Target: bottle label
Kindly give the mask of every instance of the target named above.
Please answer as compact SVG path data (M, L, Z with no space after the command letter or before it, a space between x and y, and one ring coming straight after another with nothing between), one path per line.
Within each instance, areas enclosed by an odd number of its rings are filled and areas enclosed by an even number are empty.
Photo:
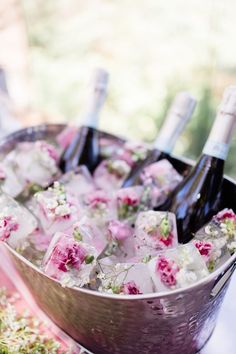
M229 144L228 144L221 142L212 140L208 140L203 150L203 154L204 154L218 158L224 160L227 158L229 148Z

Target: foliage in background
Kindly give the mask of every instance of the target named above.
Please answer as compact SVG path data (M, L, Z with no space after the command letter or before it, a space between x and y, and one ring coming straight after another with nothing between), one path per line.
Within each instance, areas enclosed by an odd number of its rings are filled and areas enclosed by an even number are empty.
M233 47L236 3L232 0L223 3L210 0L198 1L172 0L170 4L164 0L135 0L110 1L106 0L20 0L26 25L30 51L31 75L33 85L32 104L37 107L68 121L76 118L81 123L86 102L86 89L92 67L99 65L106 67L112 73L108 100L101 119L101 128L131 138L153 141L171 101L178 90L188 90L199 99L199 103L193 118L175 148L175 153L195 158L200 154L208 133L225 86L236 82L236 68L234 60L236 53L236 46ZM234 141L225 171L236 178L236 141Z

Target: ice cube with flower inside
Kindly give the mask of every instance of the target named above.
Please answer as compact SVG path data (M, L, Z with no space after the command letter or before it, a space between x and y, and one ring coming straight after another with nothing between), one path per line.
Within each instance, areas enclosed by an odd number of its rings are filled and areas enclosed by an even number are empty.
M144 257L155 256L160 250L172 248L177 247L178 243L178 240L176 224L176 219L174 214L169 212L161 212L149 210L139 213L135 223L135 234L134 238L135 242L136 255L140 257Z
M86 215L98 225L98 226L103 227L111 220L116 218L117 217L117 213L115 200L112 195L112 193L107 193L106 191L102 190L98 190L85 194L83 197L83 204L85 215Z
M164 203L170 193L175 189L178 184L182 181L183 177L177 172L169 161L165 159L163 159L144 168L143 172L141 174L141 180L146 190L147 195L148 193L149 205L152 207L156 207L161 204Z
M96 188L95 184L91 175L89 171L86 166L79 166L78 168L72 171L70 171L64 174L59 180L60 183L64 185L66 193L70 193L69 194L74 196L80 200L81 200L82 195L89 193L95 190Z
M114 294L136 295L140 294L151 293L155 290L146 264L142 263L118 263L114 264L113 259L108 257L98 261L97 270L97 277L100 284L98 290L101 292L105 292Z
M209 272L205 263L200 254L194 245L190 243L190 244L181 245L176 248L160 251L156 257L151 259L148 263L150 274L155 285L156 291L169 291L190 286L191 285L207 276Z
M117 151L123 144L124 143L120 140L115 140L111 138L103 136L105 137L102 137L101 135L100 140L100 154L103 159L109 159L115 156L117 152Z
M64 186L58 182L54 182L53 186L44 191L39 192L35 194L28 204L28 206L37 217L41 224L43 231L47 234L53 235L56 231L62 231L67 229L75 222L79 219L80 212L79 211L79 204L77 199L66 192Z
M98 188L103 189L109 192L115 189L119 189L122 185L123 181L125 180L129 173L131 169L130 165L125 161L124 160L116 159L109 159L101 162L96 169L93 174L95 183L98 187Z
M129 260L134 258L135 256L134 232L134 229L126 221L113 220L109 222L107 230L108 230L108 246L106 249L105 254L106 256L111 255L115 255L117 262L129 262Z
M90 273L94 266L98 254L94 247L86 243L77 240L65 233L57 232L51 241L42 263L42 268L47 275L60 281L63 286L75 286L82 287L90 282Z
M146 209L146 206L144 202L143 197L144 190L142 186L135 186L133 187L123 188L117 191L116 195L117 207L118 216L119 220L125 220L129 221L133 223L138 212Z
M0 197L0 241L6 241L12 248L24 248L27 242L28 237L37 227L37 221L33 215L24 207L22 206L9 196L1 192Z
M128 165L132 167L138 162L141 160L144 160L147 156L149 149L150 149L148 145L143 143L133 141L129 141L124 143L124 145L119 148L114 156L114 158L116 158L125 161Z
M55 147L45 141L38 141L34 142L27 142L19 143L16 148L9 153L4 159L14 164L14 169L17 175L24 180L26 184L36 184L42 187L46 187L59 177L60 173L58 166L59 155Z
M213 218L213 222L219 227L221 233L225 238L227 242L227 247L231 254L232 253L236 252L236 215L232 209L224 209L216 214Z
M80 220L75 223L67 230L66 229L66 233L72 237L77 241L80 241L89 244L95 248L99 254L104 250L107 244L107 239L105 234L91 219L86 216L83 216Z
M214 216L209 223L208 223L197 232L192 242L200 252L210 271L214 270L226 261L230 257L230 253L233 253L236 249L236 215L232 210L228 209L224 209Z
M20 176L17 176L16 172L15 171L15 161L13 164L13 161L9 161L5 159L5 160L1 162L0 167L0 185L2 190L13 198L18 196L23 191L27 184L25 180Z

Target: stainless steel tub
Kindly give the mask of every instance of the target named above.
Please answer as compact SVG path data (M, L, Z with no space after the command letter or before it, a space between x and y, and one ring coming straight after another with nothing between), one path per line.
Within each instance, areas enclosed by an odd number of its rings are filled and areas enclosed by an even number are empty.
M94 353L99 354L127 354L131 353L181 354L194 354L202 348L210 337L216 324L217 316L236 264L236 254L216 271L206 278L185 290L177 290L170 293L125 296L121 295L112 295L102 294L84 289L63 288L60 283L48 277L6 245L12 259L21 276L33 295L38 304L53 321L73 338ZM63 129L62 125L45 125L19 131L5 138L0 144L0 154L4 154L13 148L17 142L26 140L31 141L43 138L52 140ZM232 180L225 178L223 188L221 207L229 207L236 210L236 183ZM184 161L174 158L172 162L179 171L183 172L190 166ZM101 135L113 139L117 138L108 134L101 133Z

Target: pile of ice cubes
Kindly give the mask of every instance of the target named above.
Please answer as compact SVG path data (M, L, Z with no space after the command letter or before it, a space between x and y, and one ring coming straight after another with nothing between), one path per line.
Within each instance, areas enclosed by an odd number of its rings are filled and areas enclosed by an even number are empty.
M92 176L85 166L80 166L75 170L62 175L58 167L59 149L55 146L44 141L19 143L2 161L0 167L1 192L0 199L0 239L30 259L33 259L38 252L37 265L49 276L60 282L63 286L84 287L98 291L113 294L133 295L156 292L169 291L190 286L205 277L227 260L236 249L236 215L232 210L226 209L214 216L210 222L197 232L194 238L190 243L183 245L178 244L178 239L175 215L169 212L152 211L153 206L163 203L174 188L182 181L182 177L167 160L162 160L146 167L141 175L140 184L127 188L120 188L123 182L136 162L146 157L148 152L147 147L137 144L126 143L107 158L102 161ZM34 256L30 257L30 251Z

